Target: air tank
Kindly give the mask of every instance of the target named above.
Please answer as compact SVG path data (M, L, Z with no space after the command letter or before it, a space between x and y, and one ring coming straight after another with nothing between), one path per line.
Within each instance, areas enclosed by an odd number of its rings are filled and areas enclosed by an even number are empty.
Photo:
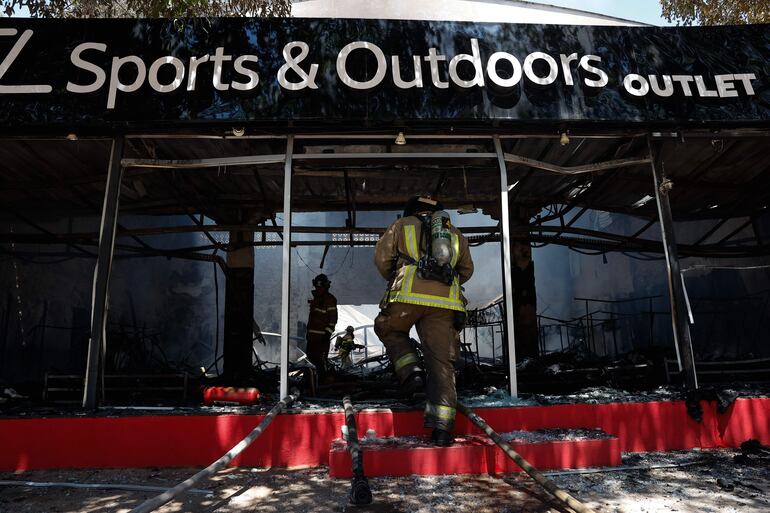
M450 264L453 256L452 239L450 228L451 222L448 212L443 211L433 212L431 219L431 250L432 256L437 262L440 265Z

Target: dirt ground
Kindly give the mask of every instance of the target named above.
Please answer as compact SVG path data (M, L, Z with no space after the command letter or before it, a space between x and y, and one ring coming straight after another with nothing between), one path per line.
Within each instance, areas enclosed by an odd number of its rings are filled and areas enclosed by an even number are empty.
M370 479L375 500L372 506L358 507L348 505L349 480L329 479L326 469L291 470L242 468L223 471L213 479L202 483L182 501L169 503L158 512L211 513L249 512L282 513L360 512L399 513L529 513L566 512L550 501L531 480L521 475L381 478ZM624 467L636 467L632 470L589 473L555 473L550 476L557 484L599 511L630 513L665 512L702 513L725 512L757 513L770 511L770 465L759 458L734 462L737 451L724 451L633 454L624 456ZM1 485L0 490L0 513L111 513L126 512L156 493L117 490L54 488ZM197 469L139 469L135 470L80 470L36 471L14 474L0 472L0 480L53 482L132 484L163 487L171 486L193 474ZM637 467L669 466L650 470Z

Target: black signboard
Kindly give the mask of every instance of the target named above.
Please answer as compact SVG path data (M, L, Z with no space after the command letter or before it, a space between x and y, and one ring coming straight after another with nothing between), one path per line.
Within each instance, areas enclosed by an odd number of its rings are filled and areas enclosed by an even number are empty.
M185 20L3 20L0 29L0 130L132 127L159 128L223 123L260 124L276 128L345 123L347 127L424 124L451 126L562 123L677 125L765 125L770 119L770 26L699 28L604 27L374 20L225 18Z

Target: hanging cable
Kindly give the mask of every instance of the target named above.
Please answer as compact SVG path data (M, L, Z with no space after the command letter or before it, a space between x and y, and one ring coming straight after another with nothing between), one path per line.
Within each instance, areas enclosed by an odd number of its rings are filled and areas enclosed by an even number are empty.
M309 266L306 262L301 256L297 248L295 246L294 251L295 253L298 258L302 263L311 273L316 274L319 272L315 270Z
M340 272L342 269L346 261L352 247L348 247L348 248L340 264L337 269L333 272L329 273L328 276L333 276Z
M342 269L346 261L348 256L350 253L351 247L349 246L340 264L336 270L332 272L324 273L330 277L335 275L339 273ZM296 246L294 249L295 253L304 266L312 273L316 274L320 271L318 271L310 267L310 266L301 256Z

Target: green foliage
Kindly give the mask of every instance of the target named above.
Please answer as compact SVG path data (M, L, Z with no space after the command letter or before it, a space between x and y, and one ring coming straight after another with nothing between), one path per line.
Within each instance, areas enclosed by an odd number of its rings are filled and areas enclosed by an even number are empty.
M698 24L703 25L724 25L770 23L770 0L660 0L663 15L668 21L686 25Z
M40 18L120 18L125 17L148 18L221 17L228 16L252 16L273 17L290 16L291 0L121 0L117 1L103 0L1 0L3 12L10 17L19 9L26 7L29 11L31 17Z

